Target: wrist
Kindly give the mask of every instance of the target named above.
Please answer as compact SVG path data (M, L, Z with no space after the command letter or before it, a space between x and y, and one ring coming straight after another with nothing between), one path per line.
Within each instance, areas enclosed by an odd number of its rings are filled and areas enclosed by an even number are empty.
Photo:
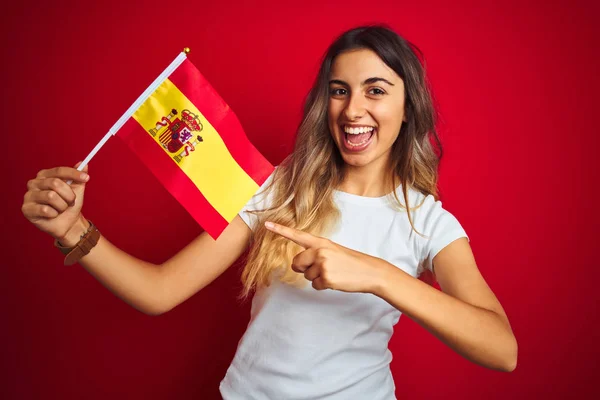
M74 247L81 239L84 234L88 231L90 224L82 215L66 234L62 237L56 238L61 245L65 247Z
M379 260L375 267L375 272L372 284L372 288L371 293L381 298L385 298L386 294L389 290L389 286L394 280L395 274L399 272L404 272L397 267L389 263L384 260Z

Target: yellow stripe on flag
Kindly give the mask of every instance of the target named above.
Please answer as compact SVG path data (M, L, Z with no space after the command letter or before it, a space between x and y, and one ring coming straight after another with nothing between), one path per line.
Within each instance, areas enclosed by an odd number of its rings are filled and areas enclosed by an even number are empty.
M149 138L153 140L169 155L171 159L192 181L211 205L230 223L246 203L259 188L256 183L238 164L232 156L218 133L194 105L168 78L140 107L133 115L134 119L142 126L147 133ZM160 135L165 131L163 127L154 138L149 132L160 121L170 113L172 109L177 110L177 117L181 118L181 113L185 108L198 115L203 126L202 132L193 132L193 137L200 135L203 139L188 156L183 158L179 163L173 158L174 154L163 148L159 140Z

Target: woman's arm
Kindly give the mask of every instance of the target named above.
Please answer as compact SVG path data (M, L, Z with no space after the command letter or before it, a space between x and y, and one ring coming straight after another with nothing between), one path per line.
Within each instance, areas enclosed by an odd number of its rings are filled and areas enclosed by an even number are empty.
M141 312L151 315L159 315L170 310L187 299L210 283L234 263L247 248L252 230L237 216L215 241L204 232L162 265L156 265L136 258L121 250L108 241L105 237L101 237L97 244L87 255L80 259L79 263L104 286L121 299ZM63 238L60 243L76 243L80 233L73 232L74 238ZM80 225L83 233L88 225L84 220Z
M503 309L479 272L469 244L466 238L458 239L439 252L433 260L438 281L443 291L439 291L382 259L352 250L326 239L267 221L266 228L292 241L305 249L292 259L292 270L303 274L316 290L332 289L341 291L371 293L380 297L417 322L467 359L486 367L503 371L513 371L517 362L517 343Z
M400 269L382 260L381 277L374 293L411 318L437 337L462 356L482 366L501 371L511 372L516 368L517 362L518 345L504 310L478 270L471 248L466 238L462 238L455 241L440 251L433 261L435 274L442 292L409 275Z

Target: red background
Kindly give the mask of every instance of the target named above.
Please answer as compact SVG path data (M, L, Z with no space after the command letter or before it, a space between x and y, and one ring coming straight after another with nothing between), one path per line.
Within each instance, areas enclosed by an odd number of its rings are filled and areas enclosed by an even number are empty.
M394 355L392 366L399 398L583 398L597 393L598 267L595 256L600 220L594 204L598 181L598 134L596 109L599 86L597 54L600 44L596 1L504 1L500 3L469 1L392 1L298 2L289 6L276 2L163 2L110 0L101 2L13 2L2 12L2 94L4 153L2 160L3 257L0 284L1 311L0 398L121 399L213 399L249 317L249 304L238 304L239 263L194 297L162 317L145 316L119 300L79 267L62 267L62 258L49 238L24 220L20 208L27 181L41 168L73 164L83 159L120 115L184 46L192 47L190 58L237 114L253 144L273 163L279 163L290 151L304 99L326 47L339 32L361 23L386 22L423 49L441 114L440 128L446 152L440 172L444 206L458 217L470 235L479 267L508 313L520 346L518 367L511 375L488 370L466 361L408 318L401 318L390 346ZM119 139L111 139L92 161L84 211L111 241L133 255L160 264L202 231Z

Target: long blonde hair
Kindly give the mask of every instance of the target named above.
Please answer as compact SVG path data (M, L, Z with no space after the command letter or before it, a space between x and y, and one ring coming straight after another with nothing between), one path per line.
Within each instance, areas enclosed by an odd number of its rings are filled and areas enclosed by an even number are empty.
M240 297L245 298L257 288L270 283L274 276L286 283L297 284L304 280L302 275L294 272L289 267L291 260L301 249L298 245L267 230L263 225L266 220L321 236L325 235L334 227L339 218L339 211L333 202L333 194L344 178L344 162L331 136L327 121L330 71L335 57L343 52L356 49L371 49L403 79L405 87L405 112L407 120L402 126L398 138L392 146L390 192L394 193L398 207L405 208L394 190L401 184L404 204L408 205L408 188L412 188L426 195L432 195L437 199L438 164L442 154L442 147L435 128L436 114L424 67L417 54L421 55L418 48L385 26L368 26L353 29L344 33L335 40L326 52L315 82L306 99L303 118L299 126L293 151L276 169L271 184L264 189L269 195L271 201L269 209L257 211L259 222L255 229L246 265L242 273L243 290ZM414 230L412 218L408 212L409 222Z

